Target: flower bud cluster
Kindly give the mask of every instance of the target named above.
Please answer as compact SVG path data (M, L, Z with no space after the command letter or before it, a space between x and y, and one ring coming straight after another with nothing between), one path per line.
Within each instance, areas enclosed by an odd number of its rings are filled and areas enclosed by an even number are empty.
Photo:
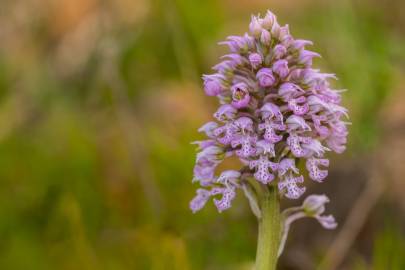
M341 101L340 91L331 89L328 79L336 79L335 75L322 73L317 69L312 68L312 59L321 55L304 48L313 42L292 38L287 25L280 27L274 14L268 11L264 18L253 16L247 33L242 36L229 36L226 41L220 43L229 47L230 53L222 57L222 61L213 67L216 73L203 76L205 93L218 98L221 105L213 115L216 120L205 124L198 130L207 134L207 140L197 142L199 149L194 170L194 181L199 181L203 188L197 190L197 195L189 205L194 212L200 210L211 197L215 197L214 202L220 212L229 208L234 197L236 189L240 188L244 177L252 177L264 185L275 183L283 196L292 199L297 199L305 192L304 177L296 166L297 160L303 160L310 179L320 183L328 176L329 160L324 156L327 151L342 153L345 149L347 132L346 123L341 119L347 115L347 110L340 105ZM229 170L216 175L216 168L226 158L236 155L245 166L239 170Z

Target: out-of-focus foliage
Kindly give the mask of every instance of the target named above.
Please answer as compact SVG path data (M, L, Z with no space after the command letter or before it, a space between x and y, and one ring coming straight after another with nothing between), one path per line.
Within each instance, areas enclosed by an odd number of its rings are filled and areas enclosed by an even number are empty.
M405 258L403 252L405 249L405 239L400 229L396 228L388 227L377 235L374 246L373 261L373 265L374 269L405 269Z
M195 152L190 142L201 137L196 131L200 124L209 118L215 107L214 101L203 95L200 78L201 74L210 72L210 67L225 49L215 44L230 34L246 31L250 14L272 9L278 15L280 22L289 23L294 36L314 40L314 49L324 56L316 64L341 78L335 86L348 89L344 103L350 107L352 122L350 146L343 160L335 160L335 171L321 187L316 184L316 191L333 190L331 212L341 213L340 222L344 219L355 197L350 197L352 185L361 188L366 182L361 178L368 169L367 156L385 146L382 134L392 131L381 130L380 112L386 110L389 98L404 90L405 50L403 0L390 0L388 4L372 0L316 1L270 1L252 0L248 1L128 0L110 1L88 0L2 0L0 8L0 269L249 269L253 263L256 241L256 222L241 193L231 211L219 215L212 206L193 216L187 206L196 189L191 183ZM385 266L404 268L403 211L397 210L398 200L388 192L383 200L389 201L389 210L377 208L358 238L345 263L348 270L357 267L381 269ZM293 233L279 269L311 269L321 260L325 250L336 232L326 232L309 222L302 222L310 240ZM378 214L381 220L389 220L397 229L383 228L383 222L374 218ZM404 183L396 188L405 190ZM389 114L394 121L398 115Z

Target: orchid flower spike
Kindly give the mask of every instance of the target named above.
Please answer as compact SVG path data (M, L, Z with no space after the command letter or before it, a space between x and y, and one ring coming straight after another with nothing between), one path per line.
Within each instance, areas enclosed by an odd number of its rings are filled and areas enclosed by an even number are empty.
M347 110L341 106L340 92L332 89L328 80L335 75L323 73L312 67L312 60L320 55L305 48L311 41L293 38L287 25L280 26L275 15L268 10L264 17L252 16L248 33L241 36L229 36L225 42L220 43L228 46L231 53L221 57L221 62L215 66L216 73L203 76L205 92L209 96L217 96L221 105L214 115L217 121L210 121L199 129L208 136L209 140L197 142L199 149L194 170L194 181L200 182L207 192L197 191L197 196L191 205L193 211L201 210L201 202L205 202L212 196L217 201L222 194L223 203L216 203L218 210L222 211L231 206L231 200L235 197L234 193L249 177L264 185L277 185L282 198L297 199L305 192L303 173L294 165L297 160L303 160L310 179L316 182L322 182L327 178L329 161L325 155L329 150L340 153L345 149L347 131L345 117ZM236 170L245 172L225 185L217 180L221 173L216 171L218 165L228 156L237 156L245 166ZM307 207L315 201L322 202L323 197L308 197ZM322 217L322 223L331 228L332 221ZM245 127L241 127L241 122L249 124Z

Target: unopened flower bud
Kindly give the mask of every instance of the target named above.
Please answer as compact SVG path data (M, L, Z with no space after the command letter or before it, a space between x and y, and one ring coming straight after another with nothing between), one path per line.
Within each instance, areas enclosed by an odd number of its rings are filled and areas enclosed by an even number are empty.
M273 54L275 59L279 59L284 56L287 52L287 49L281 44L279 44L275 46L273 50Z
M249 55L249 59L250 63L254 69L255 69L261 65L263 60L261 55L257 53L253 53Z
M266 15L263 20L262 23L262 25L265 29L270 30L271 30L273 25L276 21L276 17L272 12L268 11L267 11Z
M273 64L273 72L279 75L280 78L284 78L288 76L289 72L288 63L286 60L282 59L277 61Z
M214 96L218 95L221 91L222 88L220 82L219 82L215 80L210 80L206 82L205 83L204 88L207 95L210 96Z
M270 32L264 29L263 28L261 35L260 40L262 44L269 46L271 42L271 36Z
M275 82L275 79L272 70L269 68L263 68L259 70L256 76L259 82L259 85L262 87L268 87L272 86Z
M258 18L254 16L252 16L251 22L249 26L250 32L254 37L259 38L261 34L262 31L262 27L260 23Z
M222 83L223 78L224 80L224 76L216 74L212 74L214 75L204 75L203 77L204 83L204 87L205 93L209 96L216 96L220 94L223 88Z

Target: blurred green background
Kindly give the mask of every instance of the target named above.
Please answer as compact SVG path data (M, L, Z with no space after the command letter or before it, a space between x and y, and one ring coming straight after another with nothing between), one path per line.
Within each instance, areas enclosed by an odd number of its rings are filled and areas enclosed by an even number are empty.
M203 137L195 130L211 117L217 105L215 99L204 96L200 79L226 50L216 44L230 34L243 34L247 29L251 14L273 10L282 24L288 23L294 37L314 40L313 49L324 56L315 65L340 77L335 87L349 90L344 96L344 104L350 108L352 123L348 151L332 158L330 176L324 184L310 186L308 193L327 193L332 200L327 211L335 215L340 225L336 231L325 231L315 221L307 220L294 224L278 269L315 269L331 255L339 264L336 269L405 269L405 167L405 2L401 0L289 0L220 0L0 0L0 269L109 269L196 270L252 269L256 244L256 221L241 193L229 211L218 214L211 204L195 216L189 211L188 204L197 187L191 183L195 152L190 142ZM339 239L348 246L334 249ZM350 215L353 223L343 225Z

